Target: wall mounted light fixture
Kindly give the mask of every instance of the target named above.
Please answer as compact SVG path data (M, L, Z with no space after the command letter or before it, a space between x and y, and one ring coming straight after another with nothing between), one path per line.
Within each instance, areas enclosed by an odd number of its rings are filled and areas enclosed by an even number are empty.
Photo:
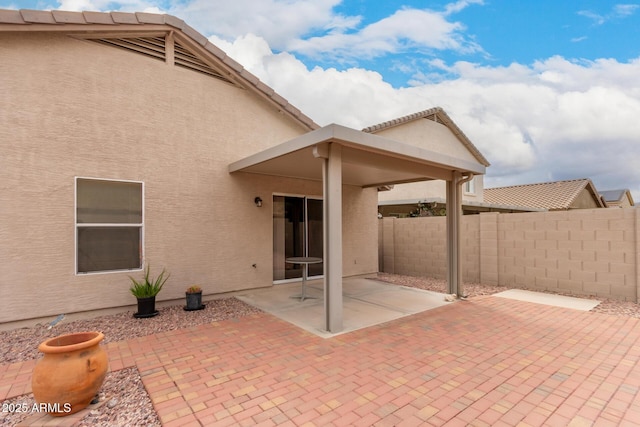
M262 207L262 203L263 203L262 199L259 197L255 197L254 199L254 203L255 203L257 207Z

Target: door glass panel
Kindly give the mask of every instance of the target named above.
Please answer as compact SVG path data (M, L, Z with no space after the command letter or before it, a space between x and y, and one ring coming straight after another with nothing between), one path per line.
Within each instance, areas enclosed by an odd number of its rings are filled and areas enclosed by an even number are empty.
M285 262L286 258L307 256L322 257L323 251L322 200L288 196L273 196L273 281L301 278L303 265L291 264ZM322 264L316 264L309 268L309 277L323 274Z
M308 256L313 257L323 258L323 201L319 199L307 199L307 228L308 244L307 248L308 252ZM308 276L319 276L323 275L323 263L316 264L309 264Z

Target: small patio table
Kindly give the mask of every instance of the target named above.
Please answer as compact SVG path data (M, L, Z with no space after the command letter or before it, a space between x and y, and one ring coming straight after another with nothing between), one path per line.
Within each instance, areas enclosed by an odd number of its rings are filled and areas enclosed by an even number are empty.
M307 298L316 298L314 297L306 297L305 290L306 286L307 278L307 266L310 264L320 263L323 261L322 258L314 257L290 257L285 259L286 263L303 265L302 272L302 284L301 295L291 296L291 298L300 298L300 301L304 301Z

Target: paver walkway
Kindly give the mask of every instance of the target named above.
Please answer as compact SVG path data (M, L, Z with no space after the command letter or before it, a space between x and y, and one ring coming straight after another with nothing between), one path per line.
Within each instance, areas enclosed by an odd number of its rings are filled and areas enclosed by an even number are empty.
M402 426L435 425L514 426L638 426L640 412L640 320L561 308L488 296L475 298L325 340L268 314L262 314L149 336L107 345L112 370L137 366L162 422L167 426L279 425Z

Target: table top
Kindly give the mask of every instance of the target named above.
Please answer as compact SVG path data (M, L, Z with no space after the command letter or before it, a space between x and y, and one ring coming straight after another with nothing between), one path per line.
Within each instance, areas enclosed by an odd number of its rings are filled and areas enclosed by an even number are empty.
M320 263L323 261L322 258L314 257L290 257L285 259L286 263L298 264L307 264Z

